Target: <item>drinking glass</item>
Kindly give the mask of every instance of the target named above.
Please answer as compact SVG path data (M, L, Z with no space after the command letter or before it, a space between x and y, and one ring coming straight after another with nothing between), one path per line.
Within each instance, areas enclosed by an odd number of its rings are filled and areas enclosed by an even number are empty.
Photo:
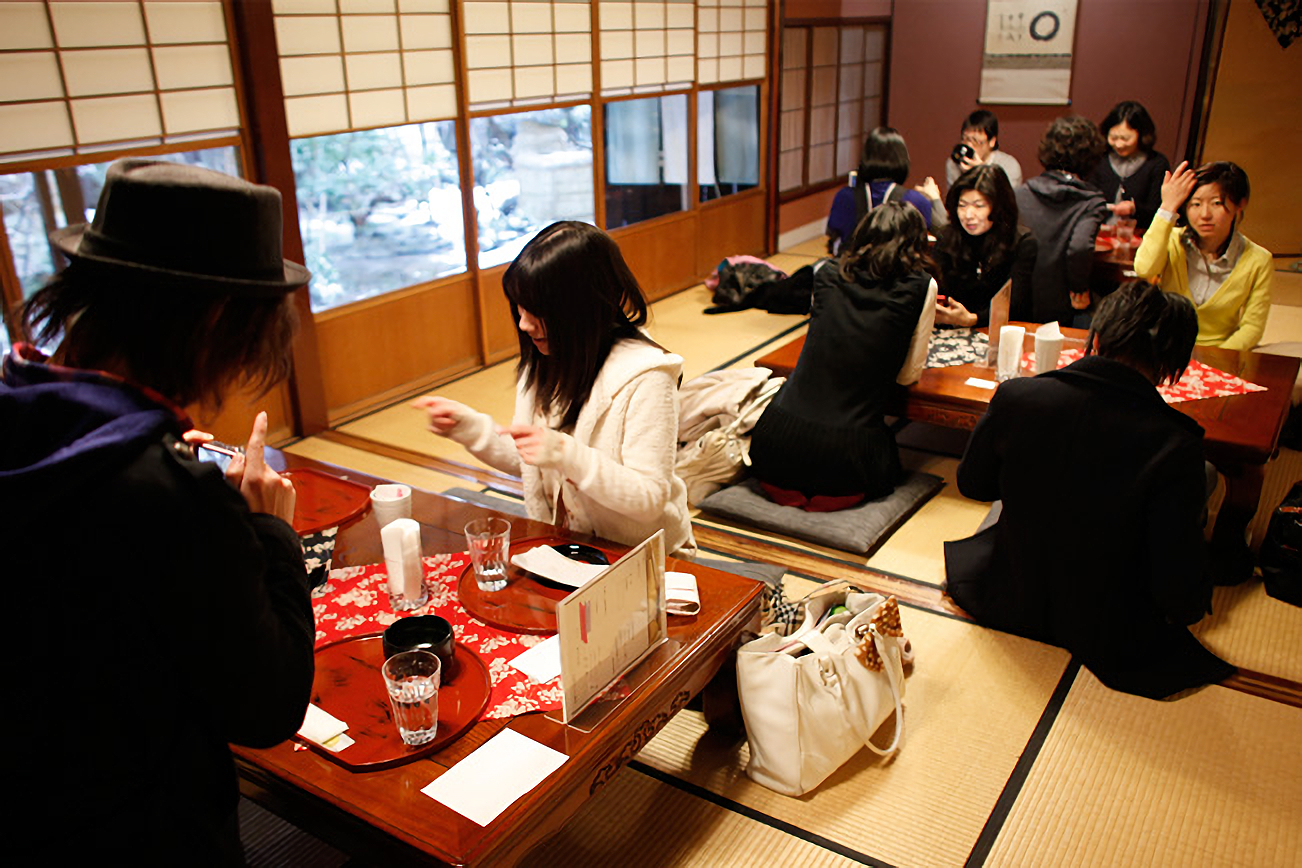
M438 722L438 693L440 685L441 665L439 658L429 651L413 650L399 653L387 659L381 668L390 701L394 721L405 744L415 746L427 743L436 737Z
M507 568L511 526L508 520L494 517L473 520L465 526L465 534L479 590L490 592L504 589L507 584Z

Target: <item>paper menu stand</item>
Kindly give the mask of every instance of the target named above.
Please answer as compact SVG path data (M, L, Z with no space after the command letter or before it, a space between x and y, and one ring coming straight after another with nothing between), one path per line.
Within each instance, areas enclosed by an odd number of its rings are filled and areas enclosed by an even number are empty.
M561 657L562 723L587 729L596 724L617 704L621 694L613 689L620 679L636 670L643 679L659 668L638 666L645 661L654 664L659 656L672 657L655 653L668 643L666 611L664 533L659 531L556 605L556 615ZM610 702L596 701L609 693Z
M989 311L989 326L988 330L989 340L987 355L982 367L993 369L997 368L1001 329L1008 324L1011 292L1011 278L1003 286L991 300Z

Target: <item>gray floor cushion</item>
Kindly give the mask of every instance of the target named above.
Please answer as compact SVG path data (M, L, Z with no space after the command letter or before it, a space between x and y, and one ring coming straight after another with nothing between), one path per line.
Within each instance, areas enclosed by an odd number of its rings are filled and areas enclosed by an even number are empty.
M768 499L753 478L724 489L706 498L698 505L702 510L776 533L790 536L844 551L866 553L886 538L944 484L941 478L928 473L910 472L893 493L850 509L827 513L810 513L795 507L781 506Z

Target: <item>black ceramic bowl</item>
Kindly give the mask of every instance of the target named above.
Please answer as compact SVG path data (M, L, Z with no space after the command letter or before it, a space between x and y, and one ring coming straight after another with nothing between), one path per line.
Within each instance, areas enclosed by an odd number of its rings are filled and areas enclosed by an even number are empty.
M435 654L441 661L441 683L447 683L456 675L456 662L454 656L454 634L451 624L444 618L432 615L417 615L401 618L386 629L382 636L383 648L386 659L398 653L411 650L425 650Z
M550 547L572 560L584 563L599 565L609 565L609 559L603 552L591 546L575 543L559 544Z

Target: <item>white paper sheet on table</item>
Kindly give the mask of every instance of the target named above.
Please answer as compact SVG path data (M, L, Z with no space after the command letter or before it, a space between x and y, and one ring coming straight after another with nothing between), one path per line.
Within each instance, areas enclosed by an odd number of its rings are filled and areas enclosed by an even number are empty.
M486 826L514 802L563 765L568 756L507 728L482 745L424 788L423 793L481 826Z
M561 674L560 649L559 635L555 635L528 649L509 661L509 665L517 669L536 682L543 683L553 680Z
M582 586L609 567L605 565L586 564L569 558L549 546L541 545L512 557L511 563L529 572L555 582L577 588Z

